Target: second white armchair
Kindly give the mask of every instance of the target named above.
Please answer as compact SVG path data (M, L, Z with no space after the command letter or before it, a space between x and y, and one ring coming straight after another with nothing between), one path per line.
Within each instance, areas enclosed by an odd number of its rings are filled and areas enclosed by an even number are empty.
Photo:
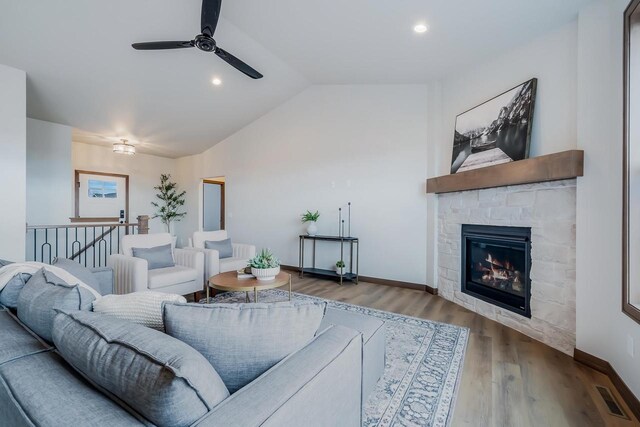
M189 249L204 253L204 281L207 282L210 277L221 273L240 269L246 267L249 260L255 256L256 248L254 245L238 243L232 243L233 253L231 257L221 258L218 250L212 249L206 249L206 241L219 241L229 239L226 230L218 230L220 231L200 232L194 232L192 238L192 243L193 247Z
M203 290L204 257L202 253L183 249L172 249L171 255L175 265L162 268L149 269L149 262L145 259L133 257L134 248L152 248L172 244L173 240L172 236L166 232L161 234L133 235L123 236L121 240L121 254L109 256L108 265L114 270L115 293L122 294L151 290L159 292L185 295Z

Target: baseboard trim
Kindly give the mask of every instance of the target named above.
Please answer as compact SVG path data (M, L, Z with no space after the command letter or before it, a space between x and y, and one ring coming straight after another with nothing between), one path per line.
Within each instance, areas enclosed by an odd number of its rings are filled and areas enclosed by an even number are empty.
M421 290L429 293L433 295L437 295L437 289L429 286L415 283L399 281L395 280L378 278L374 277L364 276L360 276L360 280L371 283L383 285L387 286L391 286L404 288Z
M432 295L438 295L437 289L427 285L420 284L380 278L365 276L359 276L360 281L388 286L400 287L403 288L414 289L424 291ZM281 268L286 270L298 272L299 271L299 267L287 265L281 265Z
M626 384L608 361L604 360L576 348L574 350L574 360L587 366L608 376L619 393L636 418L640 419L640 401Z

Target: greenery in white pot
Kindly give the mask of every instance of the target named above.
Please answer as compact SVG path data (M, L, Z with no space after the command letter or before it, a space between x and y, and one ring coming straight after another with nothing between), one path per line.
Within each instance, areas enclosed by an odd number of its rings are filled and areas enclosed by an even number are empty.
M318 230L316 224L320 215L318 210L314 213L308 210L307 212L301 215L302 223L309 223L307 230L307 234L311 236L315 236Z
M335 264L337 274L341 276L345 274L345 270L346 266L345 262L341 260L340 260L336 262L336 266Z
M251 268L251 273L259 280L264 281L273 280L280 273L280 262L269 249L262 249L255 257L249 260L249 265Z
M178 192L176 183L171 181L171 174L161 174L160 181L160 185L153 188L159 192L155 195L158 200L151 203L157 210L153 218L160 218L162 222L166 226L167 232L171 233L171 223L175 221L180 221L186 214L186 212L180 212L181 207L185 204L185 199L186 191Z

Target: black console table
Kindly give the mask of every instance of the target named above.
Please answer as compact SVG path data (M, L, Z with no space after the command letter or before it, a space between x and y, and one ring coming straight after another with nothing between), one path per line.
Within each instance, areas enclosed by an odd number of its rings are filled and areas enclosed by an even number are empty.
M303 277L305 273L324 277L339 278L339 284L342 285L344 279L358 284L359 258L359 239L355 237L310 235L299 235L299 261L300 277ZM349 272L340 276L336 271L316 268L316 245L317 241L324 241L340 243L340 260L344 261L344 256L345 246L349 246ZM312 268L305 268L305 244L306 240L312 240ZM355 272L354 271L354 248L356 253Z

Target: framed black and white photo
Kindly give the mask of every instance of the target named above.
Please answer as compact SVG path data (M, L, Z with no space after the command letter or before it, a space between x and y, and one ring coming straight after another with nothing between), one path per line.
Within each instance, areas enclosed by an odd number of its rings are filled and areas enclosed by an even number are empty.
M537 83L537 79L533 78L457 116L455 127L451 168L451 173L455 173L524 159L528 157Z

